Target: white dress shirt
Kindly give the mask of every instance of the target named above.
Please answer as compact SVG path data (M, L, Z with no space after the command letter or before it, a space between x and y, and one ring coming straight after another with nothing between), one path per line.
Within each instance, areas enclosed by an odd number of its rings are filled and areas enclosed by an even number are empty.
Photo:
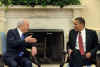
M17 29L20 36L21 39L21 37L23 33L24 32L20 32L22 31L18 28Z
M84 52L86 51L86 32L85 27L81 32L81 34L83 42ZM75 48L79 50L79 43L78 43L79 31L77 36L76 43L76 47Z

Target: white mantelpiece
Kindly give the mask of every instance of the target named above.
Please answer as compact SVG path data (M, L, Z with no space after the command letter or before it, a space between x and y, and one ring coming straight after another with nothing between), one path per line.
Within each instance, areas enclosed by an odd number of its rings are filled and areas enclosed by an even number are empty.
M82 8L83 10L84 6L76 5L78 6L73 5L71 6L65 6L64 8L60 8L55 6L49 6L45 7L37 6L33 8L34 7L21 6L17 6L9 7L7 11L6 13L5 11L6 17L5 15L6 19L6 22L8 27L7 28L7 29L15 27L17 22L18 22L18 20L25 18L25 19L29 19L30 21L31 28L35 28L35 29L39 28L37 29L41 28L45 29L46 28L59 28L57 29L61 28L65 30L65 31L69 31L70 28L72 28L72 18L77 16L81 16L80 13Z

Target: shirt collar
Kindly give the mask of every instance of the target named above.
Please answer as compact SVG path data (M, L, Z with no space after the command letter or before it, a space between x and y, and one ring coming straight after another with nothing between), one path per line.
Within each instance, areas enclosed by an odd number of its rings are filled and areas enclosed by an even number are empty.
M85 29L84 27L81 31L81 33L85 33Z
M21 38L22 35L24 33L22 32L21 31L18 27L17 29Z

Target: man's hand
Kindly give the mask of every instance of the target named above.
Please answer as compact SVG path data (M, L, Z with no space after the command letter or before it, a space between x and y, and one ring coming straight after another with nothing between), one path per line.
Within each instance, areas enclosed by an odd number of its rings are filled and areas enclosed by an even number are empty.
M32 56L35 56L37 53L37 48L36 47L32 47Z
M36 38L32 38L32 35L29 36L25 38L25 42L32 43L36 43L37 41L37 39Z
M70 56L73 51L72 49L68 49L68 53Z
M89 59L91 58L91 53L89 52L86 53L86 58Z

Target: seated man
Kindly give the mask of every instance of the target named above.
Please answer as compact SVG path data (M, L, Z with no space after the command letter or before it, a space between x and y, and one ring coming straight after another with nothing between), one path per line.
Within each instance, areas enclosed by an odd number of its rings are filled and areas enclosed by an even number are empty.
M96 60L96 54L97 48L96 47L98 44L98 38L96 32L96 31L85 28L85 22L84 18L80 17L76 17L78 18L75 18L73 22L74 26L74 29L71 30L69 34L69 40L67 44L68 48L67 46L68 50L69 55L70 53L70 59L69 63L70 67L82 67L84 65L91 65L92 62L93 64Z
M37 49L35 44L37 41L37 39L36 38L32 38L32 35L28 36L24 34L24 33L28 32L29 26L29 24L27 20L21 20L23 21L19 21L17 25L17 28L9 30L7 34L7 52L4 57L5 61L8 65L10 67L19 67L17 66L24 67L32 67L32 63L30 59L30 54L26 49L26 48L31 47L32 49L32 56L35 56L37 53Z

